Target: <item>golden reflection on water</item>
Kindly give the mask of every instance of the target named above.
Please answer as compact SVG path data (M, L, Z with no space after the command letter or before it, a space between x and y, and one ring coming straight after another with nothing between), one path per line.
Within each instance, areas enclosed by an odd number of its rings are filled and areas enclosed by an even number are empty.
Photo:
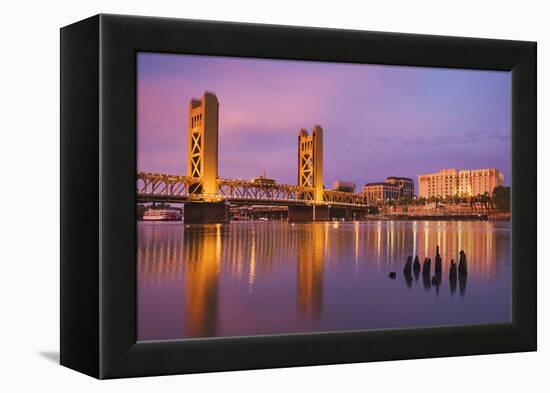
M327 226L316 225L300 236L303 246L298 248L297 277L297 299L298 311L301 316L310 315L317 319L320 315L322 308L323 282L323 272L326 248L325 248L327 236L329 232ZM337 225L333 228L338 229Z
M189 252L188 258L185 264L185 283L186 301L185 305L186 325L186 331L192 336L204 335L209 336L216 335L216 318L218 311L218 299L219 293L218 276L221 258L221 229L219 224L209 229L203 233L191 232L187 234L192 240L188 242Z
M468 258L469 280L485 281L491 278L504 257L502 247L495 247L498 231L491 222L363 222L291 224L284 222L260 222L207 225L185 225L181 223L160 223L138 224L138 287L159 286L175 283L184 287L185 337L216 336L218 332L222 280L227 286L244 284L253 297L257 279L268 280L280 270L295 267L296 313L298 317L310 317L317 321L323 314L324 296L334 296L323 289L326 272L329 267L349 263L356 274L363 264L379 275L379 280L387 280L387 270L393 270L401 273L407 256L419 253L420 262L426 257L434 258L436 248L439 244L443 263L443 280L447 279L451 258L458 262L458 251L464 250ZM280 296L289 296L288 292Z

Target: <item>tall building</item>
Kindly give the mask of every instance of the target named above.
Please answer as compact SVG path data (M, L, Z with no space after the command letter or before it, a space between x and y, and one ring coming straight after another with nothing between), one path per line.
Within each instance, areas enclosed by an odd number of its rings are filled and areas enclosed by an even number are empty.
M395 184L386 182L375 182L365 184L363 188L363 193L366 197L368 202L377 202L382 203L389 200L398 199L400 194L399 186Z
M492 194L495 187L502 186L504 182L504 176L498 169L494 168L471 170L459 170L453 168L449 169L443 169L436 173L419 175L418 179L419 185L419 197L442 197L459 195L460 196L474 196L486 193Z
M414 183L413 179L404 177L397 177L391 176L386 179L386 182L393 184L398 186L399 190L399 197L411 197L411 198L415 195L414 188Z
M459 194L458 185L458 171L453 168L449 169L443 169L436 173L432 174L421 175L418 177L419 187L419 197L440 197L453 196Z
M217 182L218 174L218 123L219 104L216 95L210 92L205 92L201 99L192 99L189 104L188 125L188 172L187 176L200 179L202 183L190 188L190 193L218 194L218 188Z
M459 194L462 195L472 196L484 194L486 192L492 194L495 188L504 184L504 176L501 171L495 168L487 168L489 169L467 170L463 170L459 171Z
M319 125L315 125L310 136L305 128L300 130L298 138L298 186L315 188L314 195L310 195L310 198L319 201L323 201L323 130Z

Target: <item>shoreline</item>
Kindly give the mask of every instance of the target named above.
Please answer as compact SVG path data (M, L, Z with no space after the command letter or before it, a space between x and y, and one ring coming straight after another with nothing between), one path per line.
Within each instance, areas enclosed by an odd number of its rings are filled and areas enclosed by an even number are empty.
M255 223L272 222L285 222L293 224L299 224L319 222L317 223L325 222L332 223L339 222L337 223L350 222L375 222L382 221L386 222L395 221L407 221L411 222L418 221L436 221L457 222L462 221L466 222L479 221L502 222L510 222L510 218L490 218L482 219L478 217L470 217L466 218L464 217L439 217L435 216L417 217L384 216L383 216L378 216L374 217L366 217L365 219L357 220L337 220L299 221L277 220L231 220L226 224L230 223L251 222ZM185 221L181 220L147 220L137 219L136 223L176 223L180 222L185 224ZM185 225L195 225L189 223Z

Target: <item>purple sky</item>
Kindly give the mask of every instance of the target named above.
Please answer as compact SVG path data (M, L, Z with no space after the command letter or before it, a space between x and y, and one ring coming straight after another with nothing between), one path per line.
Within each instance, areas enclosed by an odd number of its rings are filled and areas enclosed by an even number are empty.
M506 72L274 60L140 53L138 59L138 171L187 174L187 113L189 100L193 97L200 97L206 89L215 92L220 102L219 139L219 176L225 178L253 178L265 172L282 183L297 184L297 136L300 128L311 130L314 124L320 124L324 130L324 184L329 188L335 180L352 181L359 185L384 179L388 176L404 176L413 178L417 183L417 175L445 168L470 169L496 167L503 171L506 184L510 184L510 73Z

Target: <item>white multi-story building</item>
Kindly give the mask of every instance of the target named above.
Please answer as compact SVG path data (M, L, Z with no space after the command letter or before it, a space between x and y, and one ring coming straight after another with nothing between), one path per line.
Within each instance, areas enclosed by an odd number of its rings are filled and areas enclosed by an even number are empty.
M458 170L454 169L443 169L436 173L419 175L418 179L419 187L419 196L428 198L431 197L442 197L459 195L460 196L474 196L486 193L492 194L495 187L504 185L504 177L501 171L495 168L480 169L472 170Z

